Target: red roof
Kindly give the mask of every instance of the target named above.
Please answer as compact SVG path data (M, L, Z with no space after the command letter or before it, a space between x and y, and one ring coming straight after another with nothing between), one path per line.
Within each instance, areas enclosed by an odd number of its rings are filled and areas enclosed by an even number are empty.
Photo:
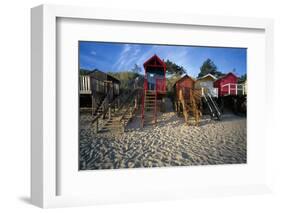
M184 76L177 80L174 84L175 86L178 82L179 83L185 80L185 79L189 79L193 81L194 82L196 81L190 76L186 74Z
M231 72L229 72L229 73L217 79L216 82L218 82L222 80L223 79L227 78L232 75L233 76L237 79L237 76Z
M145 62L144 63L143 65L145 69L147 66L158 67L164 67L165 71L166 69L166 65L163 60L162 60L155 54Z

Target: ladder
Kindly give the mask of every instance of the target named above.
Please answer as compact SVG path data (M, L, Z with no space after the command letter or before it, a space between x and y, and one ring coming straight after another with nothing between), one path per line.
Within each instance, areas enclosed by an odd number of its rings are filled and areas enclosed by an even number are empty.
M217 101L214 101L209 91L205 90L204 89L203 95L203 99L207 105L211 116L213 118L217 118L215 119L220 120L221 118L221 114L222 114L216 102Z
M157 123L157 91L155 90L144 90L143 98L142 103L142 110L141 121L141 125L143 128L145 124L148 124L152 122L155 124Z

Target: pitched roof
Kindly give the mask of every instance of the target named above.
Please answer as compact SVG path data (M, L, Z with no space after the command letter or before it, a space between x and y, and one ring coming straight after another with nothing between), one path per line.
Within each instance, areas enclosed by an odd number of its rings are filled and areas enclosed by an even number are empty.
M232 75L237 78L237 76L231 72L228 73L218 78L216 81L220 80L230 75Z
M195 82L195 79L190 76L186 74L184 75L173 84L175 85L179 82L184 80L184 79L188 78Z
M111 80L119 83L120 85L120 80L113 76L107 73L103 72L99 70L93 70L93 71L89 73L89 75L97 79L98 80L106 80L110 79Z
M213 75L209 73L210 74L207 74L197 79L198 80L205 79L203 78L209 77L214 78L212 79L217 80L217 78Z
M161 60L155 53L153 56L146 61L145 61L143 65L144 67L144 68L149 65L159 65L164 67L165 69L166 67L166 65L163 60Z

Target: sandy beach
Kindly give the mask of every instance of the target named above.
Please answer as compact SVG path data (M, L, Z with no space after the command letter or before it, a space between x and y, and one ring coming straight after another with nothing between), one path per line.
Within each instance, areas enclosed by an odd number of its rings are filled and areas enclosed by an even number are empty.
M178 116L171 110L165 113L158 113L158 121L157 125L150 125L140 128L140 120L139 116L134 117L127 127L125 133L115 132L117 133L101 133L97 135L94 134L90 124L90 115L85 114L81 114L80 125L80 170L105 169L130 168L151 167L183 166L198 165L231 164L237 164L246 163L246 118L236 116L232 114L224 114L221 121L210 120L209 116L203 116L199 126L190 125L186 125L183 118Z

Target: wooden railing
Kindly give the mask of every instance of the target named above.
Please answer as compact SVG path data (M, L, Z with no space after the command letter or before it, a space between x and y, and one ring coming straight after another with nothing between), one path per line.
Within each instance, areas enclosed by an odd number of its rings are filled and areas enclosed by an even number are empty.
M123 106L125 109L122 114L120 118L120 123L121 121L123 128L123 132L125 128L125 126L126 126L128 121L124 120L125 116L129 114L131 118L134 115L137 109L136 103L133 107L133 103L138 96L138 94L140 91L137 87L137 90L136 88L128 98L127 103L127 105Z
M144 89L145 91L148 90L148 81L145 77L144 82Z
M91 89L91 85L90 76L86 75L80 75L79 80L79 88L80 94L90 94L92 93Z
M118 113L121 110L125 109L120 118L120 122L122 123L124 118L127 112L128 113L129 112L131 104L138 90L139 89L135 89L129 93L127 93L121 98L118 101L117 97L113 102L109 103L105 99L102 105L103 109L103 113L99 114L93 118L92 123L93 127L94 125L95 133L98 133L101 128L103 127L102 122L106 122L104 120L107 115L109 120L112 117L110 116L114 116L114 113ZM115 106L115 101L118 102L120 101L122 103L118 103L118 109L113 112L112 111L112 110ZM134 113L134 111L133 111L129 113Z
M220 94L218 94L222 96L229 95L245 95L246 93L246 89L245 84L228 83L228 84L223 85L221 88Z
M201 94L202 96L206 94L207 93L208 93L213 97L218 97L218 88L212 88L202 87L201 90Z
M141 125L143 128L144 124L144 110L145 98L145 94L147 90L145 88L142 93L142 98L141 105L142 103L141 108Z
M157 97L159 93L166 93L166 79L164 78L156 78L155 83L154 91L155 93L155 97L154 104L155 102L154 109L154 122L156 125L157 121ZM142 127L144 126L145 102L146 94L149 89L148 85L148 81L145 77L144 82L142 98L141 119L141 123Z

